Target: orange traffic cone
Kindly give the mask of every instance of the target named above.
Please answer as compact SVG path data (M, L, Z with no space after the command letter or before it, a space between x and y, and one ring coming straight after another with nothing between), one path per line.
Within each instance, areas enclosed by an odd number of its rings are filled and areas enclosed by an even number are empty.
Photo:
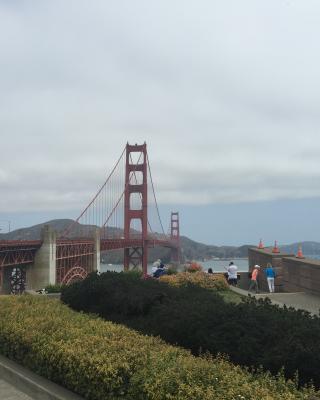
M272 253L280 253L280 251L277 245L277 241L275 241L274 248L272 249Z
M263 249L264 247L262 240L261 238L258 246L259 249Z
M296 258L304 258L302 250L302 248L303 247L299 246L298 251Z

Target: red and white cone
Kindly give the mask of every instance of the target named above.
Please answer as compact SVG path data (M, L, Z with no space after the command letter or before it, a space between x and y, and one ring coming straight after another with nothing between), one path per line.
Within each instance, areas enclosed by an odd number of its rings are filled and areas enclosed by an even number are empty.
M280 253L280 251L277 244L277 241L275 241L274 248L273 246L272 253Z
M304 258L302 250L302 248L303 247L299 246L298 251L296 258Z

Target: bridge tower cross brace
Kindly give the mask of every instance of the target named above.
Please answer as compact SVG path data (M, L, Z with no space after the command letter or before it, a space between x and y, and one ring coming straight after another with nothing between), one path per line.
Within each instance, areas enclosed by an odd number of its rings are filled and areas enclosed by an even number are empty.
M127 142L126 151L125 186L124 211L124 238L127 243L132 242L132 237L130 229L132 220L139 219L141 222L142 233L141 231L141 240L138 240L137 246L132 247L126 246L124 250L124 269L127 270L131 267L135 268L141 265L144 277L147 275L148 249L148 234L147 203L147 151L146 142L142 145L129 145ZM134 193L140 194L141 200L141 209L131 209L130 196ZM130 154L140 152L143 159L137 164L131 163ZM142 172L142 183L132 184L132 179L134 182L134 177L131 176L137 172Z
M177 212L171 212L171 225L170 223L171 229L171 241L176 244L176 247L172 249L171 257L172 261L180 263L180 238L179 217L179 213Z

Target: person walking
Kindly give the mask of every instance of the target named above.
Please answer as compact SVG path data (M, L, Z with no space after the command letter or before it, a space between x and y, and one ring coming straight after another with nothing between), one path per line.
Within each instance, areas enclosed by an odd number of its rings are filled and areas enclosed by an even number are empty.
M269 290L270 293L274 293L275 291L274 283L275 277L275 271L271 263L267 263L267 267L265 271L265 272L267 279Z
M251 275L251 279L248 291L252 291L250 290L255 289L255 291L257 294L259 290L258 285L258 280L257 282L258 275L260 268L260 266L259 265L255 265Z
M213 274L213 269L211 268L209 268L207 272L209 274Z
M233 286L237 286L237 275L238 267L232 262L230 262L228 268L226 268L228 275L228 283Z

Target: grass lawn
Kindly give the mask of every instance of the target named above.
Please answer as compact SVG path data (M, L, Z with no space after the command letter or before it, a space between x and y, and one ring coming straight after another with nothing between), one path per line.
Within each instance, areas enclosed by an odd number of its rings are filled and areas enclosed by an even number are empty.
M243 297L243 295L237 293L229 289L222 291L218 291L217 293L223 297L226 302L232 302L237 304L241 302L241 300Z

